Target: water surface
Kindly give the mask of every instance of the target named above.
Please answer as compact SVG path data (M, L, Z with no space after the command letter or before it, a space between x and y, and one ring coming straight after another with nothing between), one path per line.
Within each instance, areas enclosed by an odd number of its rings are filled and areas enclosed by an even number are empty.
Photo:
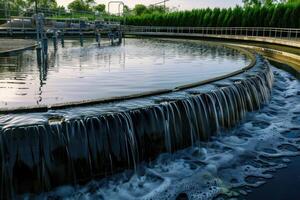
M243 67L250 62L244 55L234 50L226 48L216 44L191 41L147 39L127 39L121 46L111 46L98 48L91 39L84 42L84 47L80 47L79 42L75 40L66 41L64 48L59 47L57 53L51 48L53 43L49 42L50 49L46 65L38 66L35 51L30 50L20 54L8 57L0 57L0 107L12 107L55 104L56 103L71 102L91 99L106 98L133 94L161 89L171 89L181 85L208 79L235 71Z

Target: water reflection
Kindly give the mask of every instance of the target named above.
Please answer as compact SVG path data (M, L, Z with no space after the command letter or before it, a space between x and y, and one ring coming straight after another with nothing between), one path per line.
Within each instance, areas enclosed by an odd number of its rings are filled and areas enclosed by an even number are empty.
M128 39L121 46L108 46L99 48L90 41L85 41L84 47L80 47L79 41L73 40L65 40L65 48L60 48L56 51L50 48L47 59L40 63L38 63L36 52L30 50L20 54L7 57L0 57L0 107L13 107L43 104L48 104L83 100L133 94L144 91L172 88L184 84L206 79L225 74L243 67L249 60L243 55L234 50L206 43L187 41L163 41L155 39L145 39L141 40L133 39Z

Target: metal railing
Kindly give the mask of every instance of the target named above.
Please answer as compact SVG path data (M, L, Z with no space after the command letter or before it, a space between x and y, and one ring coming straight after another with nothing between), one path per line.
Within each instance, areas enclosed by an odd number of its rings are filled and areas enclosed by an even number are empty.
M174 27L152 26L124 26L123 29L126 33L175 33L183 35L186 34L193 34L199 36L235 36L258 37L267 37L287 39L293 40L300 39L300 28L284 28L262 27Z
M97 30L100 29L105 31L107 28L112 29L120 29L120 22L99 20L90 20L77 18L73 18L55 19L46 17L44 22L45 26L44 25L45 30L58 30L62 32L67 32L70 34L76 34L80 32L87 34L91 34ZM34 17L12 17L7 20L2 20L2 24L0 18L0 36L7 36L20 35L18 36L27 35L31 35L36 34L36 21Z

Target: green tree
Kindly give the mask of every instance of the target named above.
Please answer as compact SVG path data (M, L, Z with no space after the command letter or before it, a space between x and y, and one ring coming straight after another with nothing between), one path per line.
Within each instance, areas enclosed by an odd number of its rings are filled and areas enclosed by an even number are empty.
M243 0L244 5L247 6L256 6L267 5L271 5L275 3L280 3L282 1L286 1L284 0Z
M283 27L282 20L282 18L284 14L285 9L284 8L283 4L280 4L276 6L273 12L272 19L271 17L270 25L273 27Z
M211 10L209 9L207 9L204 16L203 21L203 26L209 26L211 14Z
M55 9L59 6L58 5L56 1L57 0L37 0L37 4L39 8ZM26 0L26 8L31 8L35 7L35 0Z
M146 12L150 14L155 13L163 13L168 12L169 9L164 7L165 6L156 6L150 5L147 9L147 10Z
M123 12L126 14L130 14L131 10L130 9L127 5L124 5Z
M261 5L261 1L259 0L243 0L243 2L246 7L249 6Z
M220 27L224 26L223 25L223 19L225 18L227 11L227 9L222 9L218 17L217 21L217 25L215 26Z
M75 0L69 4L68 7L69 10L74 11L80 12L91 11L92 9L91 3L92 5L94 2L94 0Z
M218 22L218 17L220 13L220 9L218 8L214 8L211 14L210 19L209 26L212 27L216 27Z
M100 13L104 13L106 8L105 4L99 4L95 6L94 5L94 10L100 12Z
M134 14L138 16L139 16L146 13L147 11L147 7L145 5L141 4L136 4L133 10Z
M232 10L230 7L229 10L228 8L225 16L223 19L222 26L224 27L228 27L229 25L229 19L231 18Z

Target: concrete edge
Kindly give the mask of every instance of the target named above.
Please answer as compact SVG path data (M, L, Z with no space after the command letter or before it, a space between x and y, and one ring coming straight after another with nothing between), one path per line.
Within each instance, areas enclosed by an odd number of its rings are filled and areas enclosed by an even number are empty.
M261 54L268 59L271 60L284 62L288 64L296 71L300 74L300 55L296 55L296 54L283 51L276 50L271 48L266 48L255 46L250 45L234 44L229 44L231 45L239 47L241 47L253 50L260 53Z
M200 86L211 83L231 77L242 73L246 71L255 66L256 60L255 53L248 50L246 48L234 46L229 44L221 43L217 42L228 48L234 49L239 51L246 55L251 61L251 63L239 70L232 72L228 74L209 79L202 81L186 85L178 86L172 89L164 89L146 92L123 96L117 96L109 98L105 98L95 99L80 101L69 102L57 104L47 105L42 105L11 108L0 108L0 114L12 114L21 113L28 112L26 113L33 112L46 112L50 110L54 110L65 109L73 107L88 106L99 104L115 102L128 100L164 94L182 90L186 89Z
M292 47L296 48L300 48L300 41L290 40L286 40L274 38L261 37L251 36L245 36L225 35L216 35L204 34L200 34L194 33L196 34L182 33L176 33L156 32L133 32L129 33L124 33L124 35L131 36L146 36L169 37L173 37L200 38L206 38L222 40L227 40L248 41L275 44Z
M6 51L0 51L0 56L14 54L19 52L28 50L33 49L37 47L37 44L33 44L35 45L31 45L15 49L13 49Z

